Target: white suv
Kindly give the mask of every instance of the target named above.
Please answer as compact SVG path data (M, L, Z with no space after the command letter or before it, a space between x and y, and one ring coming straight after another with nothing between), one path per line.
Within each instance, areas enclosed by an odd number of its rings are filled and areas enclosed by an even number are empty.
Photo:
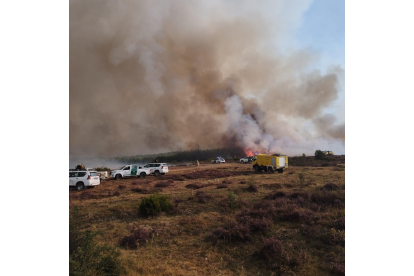
M92 187L96 186L100 184L100 173L99 173L95 171L90 171L83 170L79 171L69 171L69 186L76 186L77 190L81 191L82 190L86 188L84 187Z
M221 157L217 157L217 159L214 159L210 162L213 163L225 163L225 159Z
M166 163L148 163L148 164L143 167L146 168L150 168L151 170L151 174L154 174L155 176L159 176L157 175L168 173L168 167Z

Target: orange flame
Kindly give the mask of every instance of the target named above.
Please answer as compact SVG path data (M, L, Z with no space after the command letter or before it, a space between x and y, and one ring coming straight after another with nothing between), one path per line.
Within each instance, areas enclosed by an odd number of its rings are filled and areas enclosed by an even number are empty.
M249 148L248 149L244 149L244 152L246 156L254 156L254 152Z

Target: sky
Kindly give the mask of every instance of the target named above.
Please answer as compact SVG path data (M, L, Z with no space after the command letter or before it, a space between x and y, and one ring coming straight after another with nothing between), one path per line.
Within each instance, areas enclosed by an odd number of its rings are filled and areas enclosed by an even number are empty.
M345 0L314 0L302 16L302 23L296 33L295 40L297 48L309 48L320 53L319 60L313 66L324 72L331 66L338 65L345 69ZM328 111L336 114L339 121L345 122L345 83L343 75L338 99Z
M176 1L151 1L147 0L99 1L89 2L74 0L70 2L70 156L122 156L184 150L237 146L259 152L282 152L289 155L313 154L316 149L332 150L337 154L345 154L344 23L344 1L308 0L264 0L255 2L246 0Z

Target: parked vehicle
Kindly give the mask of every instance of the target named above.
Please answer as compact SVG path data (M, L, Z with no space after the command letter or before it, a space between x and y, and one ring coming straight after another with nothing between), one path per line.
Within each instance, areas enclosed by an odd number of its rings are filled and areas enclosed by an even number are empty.
M69 186L76 186L77 190L81 191L82 190L86 188L84 187L92 187L96 186L100 184L100 179L99 175L96 171L76 170L77 171L73 170L74 171L69 171Z
M253 156L247 156L249 157L245 157L240 159L240 163L243 163L241 164L246 163L252 163Z
M217 158L212 160L211 163L214 163L212 164L217 163L225 163L225 159L221 157L217 157Z
M334 155L334 153L333 152L328 150L329 151L321 151L326 155Z
M106 171L98 171L98 174L100 174L100 181L102 182L103 179L108 179L108 172Z
M253 169L257 172L266 171L264 172L274 173L275 170L279 172L279 173L283 173L283 170L288 168L288 157L286 156L279 156L273 155L271 156L263 154L257 154L253 159L252 163L253 165Z
M124 166L117 170L111 171L110 176L115 179L118 180L125 177L144 177L150 174L151 173L151 169L145 168L141 166L134 164L130 164L132 165L128 165Z
M160 174L164 175L162 174L168 173L169 169L168 170L168 165L165 163L149 163L145 165L144 168L150 169L150 173L155 175L156 176L160 175Z

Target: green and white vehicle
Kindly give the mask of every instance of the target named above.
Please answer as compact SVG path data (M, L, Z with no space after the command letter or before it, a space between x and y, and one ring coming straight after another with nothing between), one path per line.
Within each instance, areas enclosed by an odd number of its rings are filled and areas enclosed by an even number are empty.
M115 170L110 172L110 177L114 178L118 180L122 178L129 177L144 177L151 174L151 169L141 166L134 164L130 164L132 165L127 165Z

